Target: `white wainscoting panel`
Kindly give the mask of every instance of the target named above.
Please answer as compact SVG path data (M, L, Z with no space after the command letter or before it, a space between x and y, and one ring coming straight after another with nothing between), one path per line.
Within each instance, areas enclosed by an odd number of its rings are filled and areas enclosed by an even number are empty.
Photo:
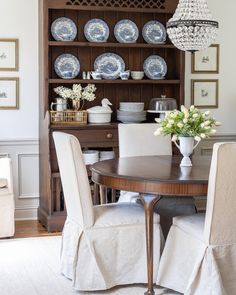
M18 220L37 219L37 211L39 204L39 140L34 140L28 139L14 140L6 140L0 141L0 154L8 154L12 160L13 170L13 180L14 184L15 204L16 208L15 215L15 219Z
M38 154L18 154L18 172L19 180L18 178L19 189L18 187L19 194L18 198L38 198L39 196L39 158Z

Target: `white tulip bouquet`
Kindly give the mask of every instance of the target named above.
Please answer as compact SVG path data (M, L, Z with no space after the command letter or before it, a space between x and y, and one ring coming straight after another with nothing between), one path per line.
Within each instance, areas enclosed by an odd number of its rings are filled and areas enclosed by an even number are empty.
M216 132L215 127L221 125L221 123L216 121L213 117L210 117L210 110L203 113L194 106L192 105L188 110L185 106L181 106L181 111L177 110L170 112L164 120L156 119L157 123L160 123L159 128L155 131L154 135L164 135L173 134L172 141L175 141L179 139L179 137L193 137L197 141L201 141L201 139L209 138L213 134Z

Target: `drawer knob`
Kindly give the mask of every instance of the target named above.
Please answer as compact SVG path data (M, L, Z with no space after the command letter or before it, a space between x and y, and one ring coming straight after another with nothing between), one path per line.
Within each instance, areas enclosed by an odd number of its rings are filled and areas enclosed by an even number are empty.
M112 139L113 138L113 134L111 133L107 133L107 137L106 135L107 139Z

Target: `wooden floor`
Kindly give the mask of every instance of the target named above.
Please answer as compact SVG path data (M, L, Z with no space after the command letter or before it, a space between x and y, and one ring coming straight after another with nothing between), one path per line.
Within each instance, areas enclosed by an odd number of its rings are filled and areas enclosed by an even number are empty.
M16 221L15 226L15 234L13 238L20 238L35 237L50 236L54 236L61 235L61 233L48 233L44 227L37 221L31 220L27 221Z

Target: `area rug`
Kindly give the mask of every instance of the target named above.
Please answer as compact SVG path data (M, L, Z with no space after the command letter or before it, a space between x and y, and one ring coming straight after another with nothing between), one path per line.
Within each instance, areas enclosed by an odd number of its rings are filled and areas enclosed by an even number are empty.
M0 240L0 294L3 295L68 295L76 294L83 295L110 295L143 295L146 289L144 285L127 286L100 292L77 292L73 290L71 282L60 274L60 247L61 239L60 235L55 237L48 237ZM155 291L156 295L173 295L179 294L172 291L156 287Z

